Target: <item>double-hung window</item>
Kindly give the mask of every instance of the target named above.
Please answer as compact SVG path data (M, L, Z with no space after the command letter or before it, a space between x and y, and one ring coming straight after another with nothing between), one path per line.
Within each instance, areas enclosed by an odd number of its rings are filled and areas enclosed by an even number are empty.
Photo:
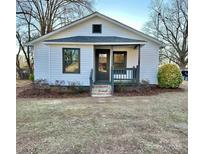
M80 73L80 49L78 48L63 48L63 73Z

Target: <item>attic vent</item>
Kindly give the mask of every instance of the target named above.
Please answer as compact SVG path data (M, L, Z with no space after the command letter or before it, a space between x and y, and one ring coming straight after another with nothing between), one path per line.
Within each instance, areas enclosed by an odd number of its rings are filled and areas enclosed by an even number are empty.
M100 24L93 24L92 27L92 32L95 33L102 33L102 25Z

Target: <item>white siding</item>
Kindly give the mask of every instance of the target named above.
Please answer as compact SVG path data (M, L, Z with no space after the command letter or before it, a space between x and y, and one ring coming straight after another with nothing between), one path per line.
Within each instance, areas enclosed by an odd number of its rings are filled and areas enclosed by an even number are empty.
M53 36L51 36L48 38L46 39L53 39L69 37L74 36L114 36L130 38L141 39L145 40L145 39L139 36L138 36L132 32L131 32L108 21L104 19L98 17L94 17L82 23L69 28L69 29L63 31ZM92 33L92 24L101 24L102 26L102 33Z
M74 46L70 46L72 45L67 46L63 46L57 45L56 46L52 45L51 47L50 45L50 66L49 71L50 69L49 82L51 84L55 84L55 80L64 81L66 85L68 82L82 85L83 86L89 86L89 80L90 72L93 67L93 46L80 46L82 45ZM62 48L80 48L80 73L78 74L67 73L63 73L62 51L62 50Z
M34 46L34 76L35 80L39 80L43 79L44 81L44 79L48 80L48 76L49 72L48 67L49 61L49 57L48 53L49 49L48 46L41 44L43 43L39 43Z
M140 78L141 82L143 80L149 81L150 84L157 84L157 76L159 60L159 49L156 45L149 43L151 44L147 44L141 47L140 54Z
M153 84L157 84L157 74L159 59L159 46L140 36L139 36L132 32L122 28L104 19L98 17L94 17L82 23L69 28L69 29L63 31L46 39L53 39L69 37L74 36L114 36L130 38L143 40L147 41L147 44L141 47L140 68L140 80L145 80L149 81L149 83ZM54 83L56 79L57 80L62 80L74 82L80 82L81 85L89 85L89 74L91 69L94 65L94 53L93 46L89 45L70 45L66 47L74 47L81 48L81 74L62 74L62 47L66 46L55 45L57 46L51 45L50 48L42 43L34 44L34 67L35 79L47 79L50 83ZM132 67L138 65L138 55L136 49L128 47L122 47L124 46L117 47L113 46L113 51L128 51L127 58L127 67ZM92 24L102 24L102 34L92 34ZM109 48L112 49L112 47Z

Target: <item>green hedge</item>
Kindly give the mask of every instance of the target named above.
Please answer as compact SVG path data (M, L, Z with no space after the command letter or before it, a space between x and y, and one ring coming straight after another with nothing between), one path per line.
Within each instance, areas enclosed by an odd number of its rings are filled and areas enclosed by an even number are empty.
M165 88L178 88L181 83L182 83L183 79L181 72L178 66L174 64L165 64L159 68L158 75L158 83L160 87Z

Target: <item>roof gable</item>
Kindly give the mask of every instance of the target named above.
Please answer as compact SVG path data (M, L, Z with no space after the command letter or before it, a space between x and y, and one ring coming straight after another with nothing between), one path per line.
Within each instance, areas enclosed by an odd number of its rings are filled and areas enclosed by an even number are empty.
M36 39L28 43L28 45L32 45L38 42L42 41L62 32L74 26L76 26L86 21L95 17L98 17L110 22L115 25L117 25L117 26L127 30L146 39L159 45L163 45L161 44L163 43L158 40L148 35L143 33L128 26L118 21L104 15L97 12L93 12L95 13L89 15L85 17L75 21L65 26L54 31Z

